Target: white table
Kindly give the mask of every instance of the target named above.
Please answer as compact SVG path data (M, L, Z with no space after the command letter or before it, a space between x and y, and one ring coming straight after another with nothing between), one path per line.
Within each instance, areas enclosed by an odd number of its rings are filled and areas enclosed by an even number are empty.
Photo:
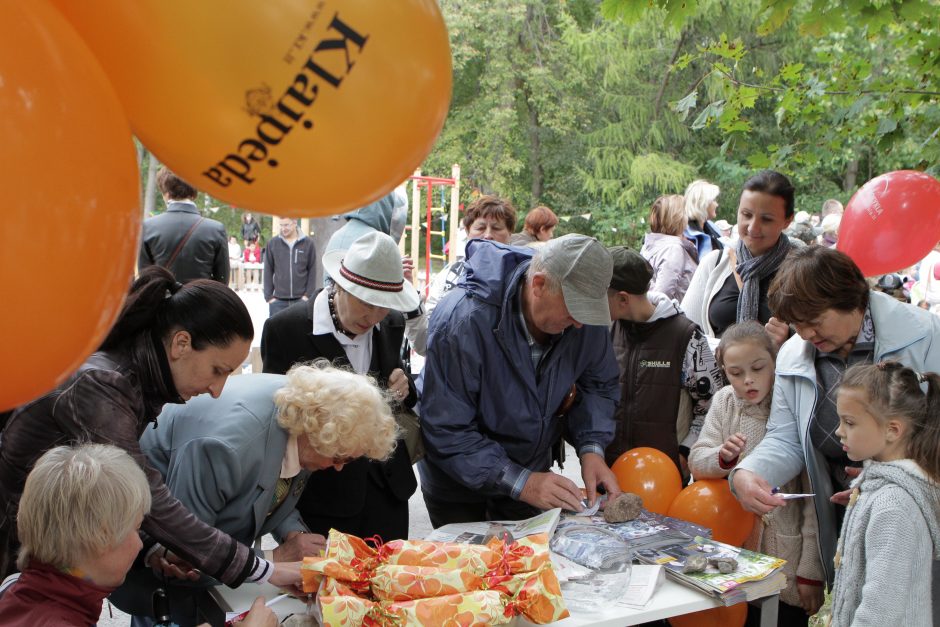
M647 606L641 610L613 604L599 613L583 613L571 612L571 617L552 624L560 627L594 626L599 627L618 627L638 624L722 606L721 603L703 593L679 584L667 578L655 593ZM210 594L222 613L214 617L207 617L214 627L220 624L218 616L224 616L224 611L232 611L236 608L248 608L257 596L262 595L269 600L281 593L277 588L269 584L260 585L244 584L236 589L221 586L210 590ZM753 602L761 606L761 627L773 627L777 625L778 594ZM276 603L272 608L281 621L292 614L302 614L306 612L306 605L302 600L290 598ZM522 618L516 618L511 625L530 626L530 622Z
M217 606L217 611L207 612L205 617L213 627L221 627L224 622L225 613L232 611L242 611L250 607L258 596L264 596L267 602L283 593L278 588L268 583L260 585L247 583L233 589L223 585L208 589L208 595L213 603ZM277 602L271 608L281 622L292 614L305 614L307 610L305 601L290 597Z
M722 606L720 602L703 593L675 582L667 578L657 590L645 608L637 609L621 605L611 604L602 611L594 613L581 613L570 610L572 616L552 624L561 627L591 626L600 627L619 627L644 623ZM775 627L777 623L778 595L774 595L753 602L761 607L761 627ZM512 625L528 626L533 624L522 618L517 618Z

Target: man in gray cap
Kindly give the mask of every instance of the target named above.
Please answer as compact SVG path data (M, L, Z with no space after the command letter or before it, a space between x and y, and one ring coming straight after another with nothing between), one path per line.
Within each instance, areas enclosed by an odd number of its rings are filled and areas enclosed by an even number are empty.
M689 474L687 462L690 448L697 440L714 393L725 384L707 340L697 325L684 315L675 301L658 292L647 292L654 272L649 262L636 251L619 246L609 249L614 265L608 296L611 317L614 321L611 331L614 352L621 372L620 404L616 413L616 434L606 450L606 462L612 465L622 453L636 447L651 447L662 451L674 461L685 479Z
M433 526L457 522L525 518L555 506L581 512L581 492L573 481L550 471L553 447L564 434L578 452L589 505L594 502L599 484L614 496L621 491L602 455L614 432L613 415L618 397L617 368L610 342L607 291L612 272L611 256L597 240L576 234L552 240L536 251L511 247L492 241L472 240L467 244L466 279L441 300L430 319L428 351L422 378L421 419L427 457L418 465L424 497ZM564 403L575 387L573 403Z

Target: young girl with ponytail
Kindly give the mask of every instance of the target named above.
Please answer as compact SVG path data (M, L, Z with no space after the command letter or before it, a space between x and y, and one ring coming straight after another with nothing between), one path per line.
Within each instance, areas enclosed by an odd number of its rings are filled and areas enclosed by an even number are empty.
M881 624L929 627L932 623L932 561L940 555L940 376L933 373L921 374L890 360L873 365L856 365L847 370L839 388L837 404L840 425L836 432L850 460L864 461L864 470L855 481L835 557L836 572L832 606L832 626Z

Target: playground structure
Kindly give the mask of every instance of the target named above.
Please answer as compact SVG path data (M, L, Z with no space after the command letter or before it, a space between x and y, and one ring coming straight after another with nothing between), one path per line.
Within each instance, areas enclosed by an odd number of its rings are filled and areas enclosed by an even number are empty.
M420 244L423 231L425 245L424 266L424 290L426 294L433 275L432 268L433 261L441 261L442 265L453 263L460 252L458 245L460 168L459 164L453 164L450 178L423 176L419 168L409 179L411 183L410 223L406 227L400 246L403 255L408 254L417 263L413 279L415 286L419 287L419 266L417 262L420 256ZM433 201L435 188L440 189L440 206L434 206ZM445 203L448 187L450 192L449 207Z

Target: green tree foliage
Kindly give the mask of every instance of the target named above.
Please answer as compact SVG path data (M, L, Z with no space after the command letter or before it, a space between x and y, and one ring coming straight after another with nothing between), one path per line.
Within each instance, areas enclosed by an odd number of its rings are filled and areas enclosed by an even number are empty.
M698 65L703 77L675 102L675 109L691 121L692 129L717 128L726 139L722 151L755 167L773 167L792 174L808 188L817 192L828 186L850 194L864 180L884 171L901 168L917 168L936 174L940 168L940 109L937 102L940 95L940 4L935 0L763 0L755 13L760 22L745 31L724 27L676 60L676 69ZM603 0L604 15L636 25L652 14L664 14L676 27L687 28L701 17L730 9L720 3L664 0ZM770 46L778 56L778 67L768 69L757 57Z

